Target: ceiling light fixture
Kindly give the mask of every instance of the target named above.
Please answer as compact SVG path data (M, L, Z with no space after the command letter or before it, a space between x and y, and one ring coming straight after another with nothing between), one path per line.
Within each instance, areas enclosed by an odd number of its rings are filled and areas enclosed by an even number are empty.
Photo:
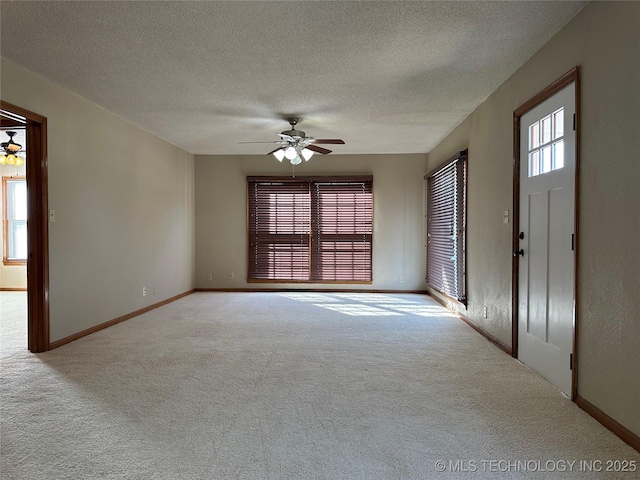
M285 157L289 160L292 165L297 165L301 163L303 158L306 162L313 156L314 152L309 149L299 145L291 145L286 148L281 148L276 150L272 153L280 163Z
M288 159L293 162L294 159L298 156L298 152L296 148L292 146L290 146L284 150L284 156Z
M279 162L282 162L285 156L284 150L280 149L279 149L274 152L273 153L273 154Z
M9 137L9 141L1 143L0 146L4 152L0 157L0 165L10 165L19 167L23 165L25 161L23 157L16 155L22 149L21 145L14 142L12 138L16 135L16 131L8 131L6 132Z
M306 148L303 148L301 152L301 154L303 157L305 161L307 161L312 157L314 153L313 151Z

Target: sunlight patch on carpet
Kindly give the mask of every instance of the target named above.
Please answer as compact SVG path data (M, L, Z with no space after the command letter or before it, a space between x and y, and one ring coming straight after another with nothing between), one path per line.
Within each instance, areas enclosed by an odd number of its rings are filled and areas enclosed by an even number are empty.
M384 304L384 306L405 313L409 313L415 315L426 317L438 317L457 318L456 315L447 311L443 311L443 308L438 306L414 305L396 305L398 306Z
M362 293L364 294L356 293L340 293L335 295L335 297L348 299L364 303L387 304L416 304L417 302L385 294L372 294Z
M331 296L322 294L310 293L280 293L277 295L287 298L292 299L297 301L313 303L331 302L333 303L341 301L341 300Z
M316 304L315 306L335 311L352 316L401 316L405 314L388 310L369 305L357 304Z

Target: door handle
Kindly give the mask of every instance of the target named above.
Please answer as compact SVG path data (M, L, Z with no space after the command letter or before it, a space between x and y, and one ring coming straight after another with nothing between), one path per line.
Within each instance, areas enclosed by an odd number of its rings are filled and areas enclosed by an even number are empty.
M520 250L514 250L513 252L513 256L516 257L520 256L524 256L524 250L522 249L518 249Z

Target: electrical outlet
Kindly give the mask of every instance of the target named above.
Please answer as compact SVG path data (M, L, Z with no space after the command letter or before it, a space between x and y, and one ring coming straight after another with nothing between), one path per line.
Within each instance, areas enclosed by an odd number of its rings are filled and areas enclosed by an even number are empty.
M489 307L485 306L483 308L483 314L484 318L488 318L488 308Z
M235 278L235 274L234 272L230 272L229 275L229 279L233 280Z
M210 273L208 274L207 275L207 280L210 281L212 280L212 274Z
M509 210L504 210L503 213L503 222L504 224L508 224L509 222Z
M399 277L399 281L400 283L404 283L404 279L405 280L403 275L400 275Z
M146 296L146 287L143 287L142 290L142 295L143 297Z

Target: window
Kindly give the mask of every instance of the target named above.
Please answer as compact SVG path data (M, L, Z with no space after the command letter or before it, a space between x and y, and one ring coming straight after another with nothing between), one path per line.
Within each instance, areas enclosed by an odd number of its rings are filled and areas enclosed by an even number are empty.
M466 305L466 267L465 263L466 243L466 187L467 149L448 160L441 166L426 176L427 204L427 282L430 287Z
M294 178L248 177L248 264L248 281L266 282L270 281L295 282L370 283L372 279L372 222L373 217L372 176L360 177L332 177Z
M531 177L559 169L564 167L564 108L561 108L529 126L528 165L528 176Z
M3 260L5 264L22 264L26 263L27 257L27 191L25 177L3 177Z

